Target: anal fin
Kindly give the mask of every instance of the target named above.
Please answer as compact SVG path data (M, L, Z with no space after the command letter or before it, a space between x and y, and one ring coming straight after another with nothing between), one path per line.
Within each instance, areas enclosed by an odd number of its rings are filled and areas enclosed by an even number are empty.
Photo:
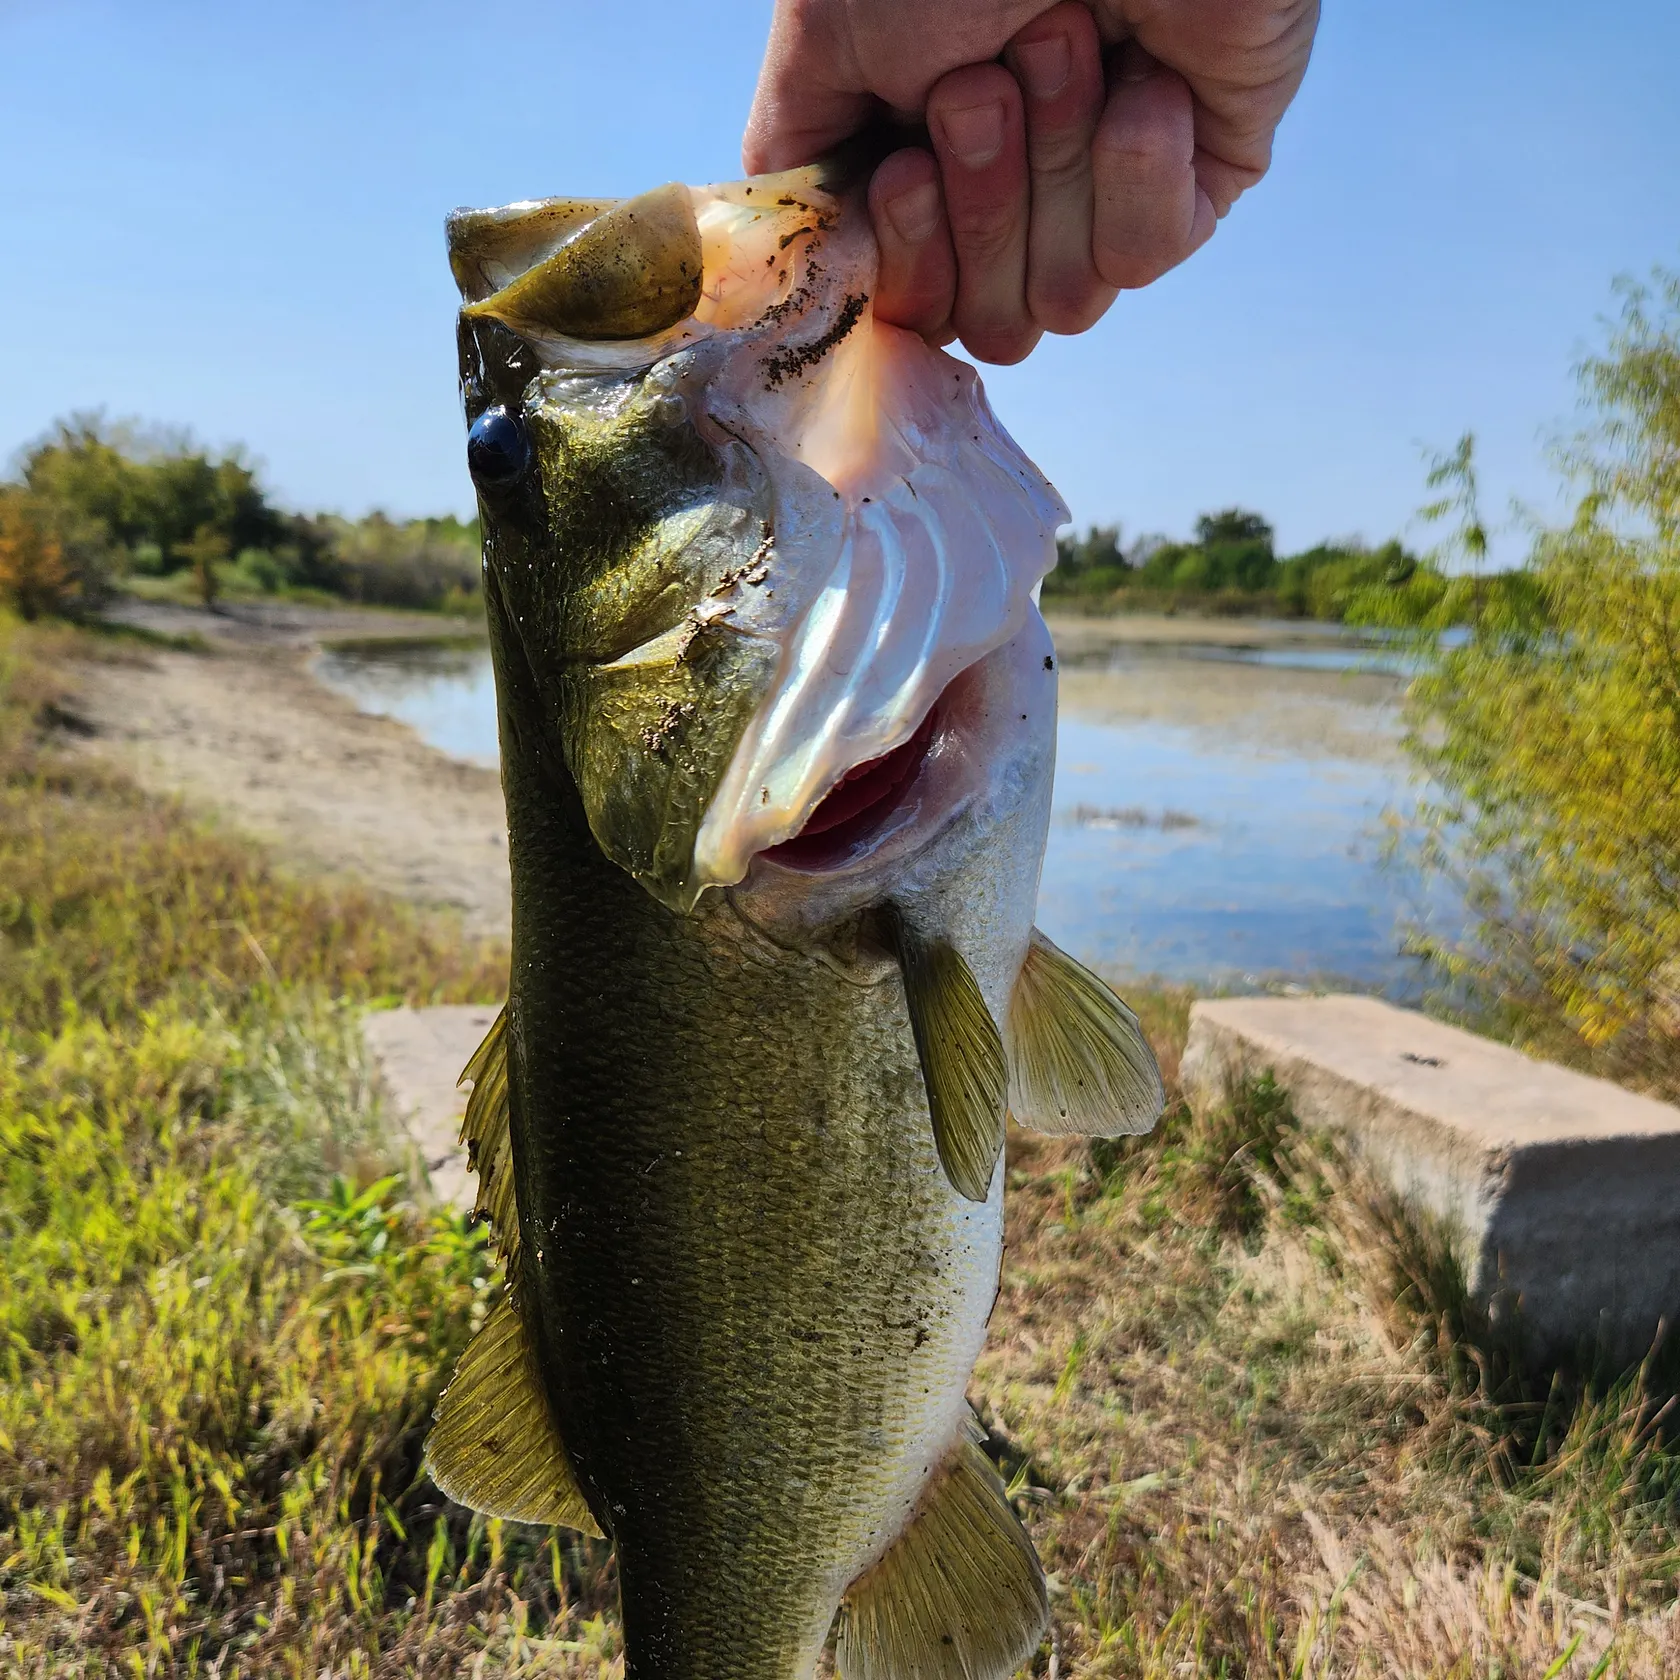
M1004 1143L1008 1070L1002 1040L966 959L948 942L925 938L895 917L892 922L913 1033L923 1073L937 1150L948 1179L961 1196L984 1203Z
M523 1324L511 1293L503 1293L466 1349L439 1403L425 1450L426 1470L449 1498L488 1515L530 1523L561 1525L598 1536L601 1532L587 1506L545 1398Z
M1047 1134L1109 1136L1144 1133L1152 1129L1164 1106L1164 1090L1158 1064L1135 1016L1109 987L1035 929L1011 1002L1009 1110L1018 1125Z
M850 1588L843 1605L836 1662L843 1680L1004 1680L1034 1654L1048 1621L1048 1602L1043 1574L1029 1537L1011 1508L1001 1480L978 1444L979 1433L971 1421L963 1440L905 1531L880 1561Z

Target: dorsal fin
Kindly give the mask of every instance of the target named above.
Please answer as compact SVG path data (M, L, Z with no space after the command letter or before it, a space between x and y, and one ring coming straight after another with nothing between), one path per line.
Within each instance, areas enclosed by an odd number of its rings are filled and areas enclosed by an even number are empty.
M1149 1132L1163 1110L1164 1091L1158 1064L1135 1016L1106 984L1065 953L1035 928L1011 1002L1009 1110L1018 1125L1052 1135L1113 1136Z
M503 1257L509 1277L517 1276L519 1232L509 1133L507 1011L505 1005L459 1078L461 1083L473 1081L459 1137L468 1150L469 1165L479 1176L473 1214L489 1220L498 1253Z
M978 1445L980 1435L971 1418L963 1440L905 1530L881 1560L850 1589L843 1604L836 1663L843 1680L1005 1680L1037 1650L1049 1615L1044 1577L1031 1542L1011 1507L999 1476Z
M522 1321L512 1294L504 1291L467 1347L436 1409L434 1426L425 1444L426 1468L438 1486L450 1499L486 1514L524 1522L562 1525L595 1535L602 1533L585 1501L544 1395Z
M967 962L951 943L922 936L894 913L888 920L895 937L911 1023L922 1068L937 1149L948 1179L961 1196L984 1203L1004 1141L1008 1071L1001 1037Z

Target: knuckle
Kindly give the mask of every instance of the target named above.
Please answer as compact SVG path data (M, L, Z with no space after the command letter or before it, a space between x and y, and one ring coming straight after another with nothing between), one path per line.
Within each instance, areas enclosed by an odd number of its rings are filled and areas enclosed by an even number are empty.
M1177 156L1176 137L1166 125L1152 124L1129 124L1122 130L1100 129L1091 148L1097 172L1128 179L1148 177L1182 169L1185 161Z
M953 240L964 268L992 269L1012 260L1021 241L1021 224L1013 206L982 209L972 207L960 214L953 210L950 219Z
M1080 186L1090 180L1092 152L1088 136L1075 127L1066 130L1047 133L1036 130L1028 132L1028 160L1035 192L1060 192Z

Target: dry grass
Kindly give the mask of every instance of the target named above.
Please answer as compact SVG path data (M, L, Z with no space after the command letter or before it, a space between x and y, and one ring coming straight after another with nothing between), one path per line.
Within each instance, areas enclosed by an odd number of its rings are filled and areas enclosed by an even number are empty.
M500 961L373 899L300 885L122 782L78 768L54 752L48 726L74 704L55 679L52 636L0 627L0 1671L34 1675L612 1675L620 1671L611 1556L598 1543L466 1518L417 1476L424 1421L489 1283L480 1235L411 1202L385 1162L352 1008L368 995L493 996ZM1296 1130L1278 1093L1262 1086L1201 1120L1175 1105L1156 1137L1109 1145L1012 1137L1007 1271L974 1392L1054 1580L1055 1635L1035 1663L1041 1675L1507 1680L1680 1673L1673 1605L1680 1526L1654 1379L1531 1394L1478 1324L1438 1240ZM1171 1078L1189 1000L1160 994L1137 1000Z
M1671 1618L1680 1531L1675 1460L1662 1443L1662 1417L1640 1373L1603 1391L1561 1383L1537 1399L1476 1323L1441 1243L1335 1155L1298 1134L1278 1093L1263 1087L1202 1120L1175 1108L1156 1137L1118 1149L1013 1138L1009 1261L974 1393L1017 1454L1015 1474L1055 1584L1056 1654L1062 1672L1122 1676L1406 1677L1650 1675L1680 1671L1680 1639Z

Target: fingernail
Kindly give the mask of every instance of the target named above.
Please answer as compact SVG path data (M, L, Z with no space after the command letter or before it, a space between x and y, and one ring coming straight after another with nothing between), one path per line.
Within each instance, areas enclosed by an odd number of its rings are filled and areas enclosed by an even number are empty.
M1019 65L1020 76L1031 96L1038 100L1048 100L1058 93L1067 82L1071 66L1071 49L1066 35L1055 36L1017 45L1014 55Z
M933 232L938 222L940 201L938 185L929 181L886 200L885 209L889 221L899 237L907 243L916 244L926 240Z
M1004 112L1002 101L992 101L970 107L947 110L942 114L941 125L948 145L960 160L970 168L979 168L990 162L1001 149L1004 129Z

